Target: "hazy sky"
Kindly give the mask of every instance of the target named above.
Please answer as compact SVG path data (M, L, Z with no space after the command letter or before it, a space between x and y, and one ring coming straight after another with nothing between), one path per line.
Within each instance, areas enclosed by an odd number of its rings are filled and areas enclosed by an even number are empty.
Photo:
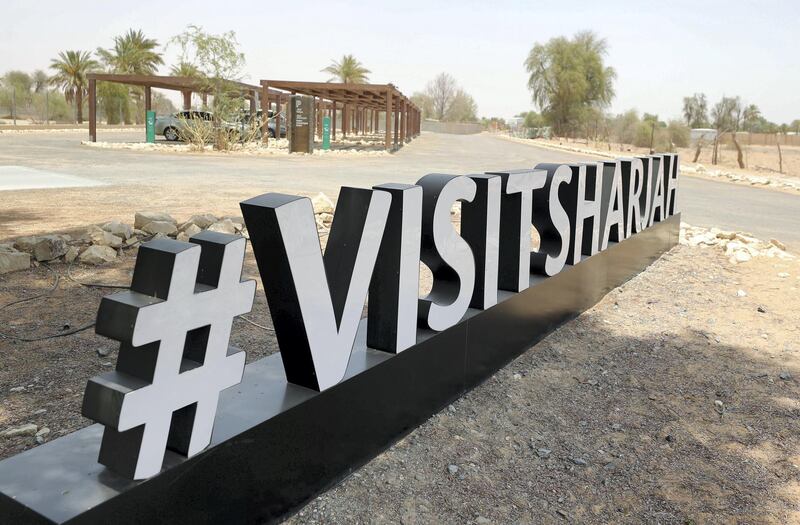
M92 50L111 46L113 37L133 27L164 43L191 22L216 33L234 29L246 56L249 79L328 80L320 70L336 57L352 52L371 70L370 81L377 83L393 82L407 95L424 88L427 81L443 70L451 73L478 102L480 116L510 116L532 108L523 62L533 44L588 28L609 41L607 63L617 69L616 96L610 109L616 113L631 108L658 114L663 119L680 116L682 96L704 91L712 102L724 95L740 95L745 102L758 104L766 118L781 123L800 118L800 58L798 36L800 1L685 1L634 2L436 1L370 2L366 1L316 2L281 0L215 2L203 0L188 2L160 0L66 2L26 0L1 0L0 5L0 71L45 69L58 51L68 49ZM168 65L174 60L174 49L166 54Z

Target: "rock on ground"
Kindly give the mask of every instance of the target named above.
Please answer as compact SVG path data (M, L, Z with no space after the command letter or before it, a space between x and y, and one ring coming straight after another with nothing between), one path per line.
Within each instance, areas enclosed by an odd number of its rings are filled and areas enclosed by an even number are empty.
M156 234L173 235L177 233L177 228L176 223L168 221L151 221L143 226L142 229L146 233L155 235Z
M30 254L14 250L12 251L8 251L0 249L0 274L10 273L10 272L28 269L30 266Z
M225 219L215 223L208 227L208 231L230 234L234 234L238 232L233 222L229 219Z
M44 235L42 236L33 236L20 238L15 243L15 247L19 250L31 254L37 261L42 262L50 261L58 258L62 256L66 253L68 247L67 242L63 236L57 235Z
M121 247L124 241L123 237L114 234L100 227L94 226L87 232L92 244L103 246L109 246L113 248L117 248ZM131 234L132 236L132 229Z
M330 198L324 193L320 192L316 196L312 198L312 203L314 210L315 214L324 213L334 213L334 205Z
M209 227L220 220L212 214L208 213L203 214L196 214L191 216L190 219L183 224L180 229L181 231L185 231L189 226L193 225L201 229L205 229Z
M38 430L38 426L34 424L26 424L21 426L8 429L0 433L0 436L8 438L20 436L34 436Z
M177 237L177 240L185 242L189 241L191 237L203 231L200 227L194 224L188 224L188 226L179 233Z
M117 253L113 248L107 246L93 245L88 248L80 254L79 258L81 262L88 264L95 265L103 264L112 261L116 259Z
M123 223L119 221L110 221L102 226L102 229L109 233L121 238L125 240L130 239L134 234L133 229L130 225Z
M135 214L134 229L144 230L144 226L152 222L169 222L176 226L177 226L177 221L170 215L163 212L136 212Z

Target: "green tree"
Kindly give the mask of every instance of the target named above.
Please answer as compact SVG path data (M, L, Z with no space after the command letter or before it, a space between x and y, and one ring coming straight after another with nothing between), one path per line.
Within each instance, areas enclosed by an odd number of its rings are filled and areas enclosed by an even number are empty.
M523 119L523 126L529 129L534 129L544 127L544 121L540 114L534 111L529 111L525 113L520 115Z
M764 119L761 114L760 109L755 104L751 104L744 108L742 113L743 127L747 132L754 132Z
M602 108L608 106L614 95L613 81L617 77L614 69L604 64L607 48L606 41L589 31L577 33L571 40L565 37L552 38L545 44L537 44L531 49L525 62L525 66L529 74L528 86L532 94L534 103L540 108L543 116L557 135L563 135L578 130L586 117L588 108Z
M415 92L411 97L411 101L418 107L421 109L423 119L433 118L433 101L431 97L426 93L419 92Z
M343 83L366 83L368 79L368 74L372 72L365 67L352 55L344 55L340 61L332 60L332 63L321 71L332 75L328 82L337 81Z
M689 97L684 97L683 102L683 115L687 125L691 128L705 128L709 126L708 117L708 106L705 94L701 93L696 93Z
M55 72L50 81L63 90L67 102L75 106L76 123L83 123L83 101L88 84L86 77L87 73L97 68L99 64L91 58L91 54L86 51L71 51L60 52L58 58L51 61L50 68Z
M161 54L158 50L159 45L158 40L147 38L141 30L129 29L127 33L114 38L114 47L109 49L97 48L97 54L110 72L120 74L143 75L152 75L156 73L159 66L164 64ZM128 93L135 100L136 108L135 118L137 123L143 122L144 112L144 90L140 87L125 87L125 104L128 104ZM106 93L114 93L114 104L122 102L118 99L122 91L117 89L106 89ZM125 108L123 113L125 123L131 123L130 108Z
M48 76L44 71L38 69L32 74L33 89L34 93L41 93L46 90L50 80Z
M158 41L154 39L146 38L142 31L130 29L125 34L114 38L114 47L110 49L97 48L97 54L105 65L113 72L121 74L152 75L156 73L158 66L163 65L162 55L157 50L159 46Z
M634 144L637 137L637 132L640 122L638 114L635 109L631 109L623 113L618 115L612 119L610 124L612 134L616 142L623 144Z
M7 88L11 88L15 89L17 93L17 97L26 97L31 92L33 85L33 80L30 75L22 71L15 71L6 72L2 80L3 85Z
M455 94L452 102L444 119L445 121L454 122L475 122L477 119L477 113L478 107L472 96L467 93L462 89L458 89Z
M741 169L745 167L742 150L735 133L740 130L741 125L744 112L742 103L739 97L724 97L712 108L711 113L712 124L717 132L712 153L712 164L718 164L719 141L724 133L730 133L733 142L737 150L737 161Z
M239 51L239 44L233 31L217 35L206 32L199 26L189 25L185 31L171 39L171 43L177 44L180 48L179 62L196 64L200 90L211 95L211 109L213 113L214 145L216 149L227 149L231 147L228 134L222 125L224 121L235 121L243 108L246 95L239 86L245 64L244 54Z
M684 148L689 146L690 136L690 128L680 120L670 120L666 129L669 142L669 151L674 151L675 148Z
M97 88L97 93L99 110L105 118L108 124L118 124L122 122L130 123L130 112L128 94L128 90L126 86L121 84L108 82L99 82Z

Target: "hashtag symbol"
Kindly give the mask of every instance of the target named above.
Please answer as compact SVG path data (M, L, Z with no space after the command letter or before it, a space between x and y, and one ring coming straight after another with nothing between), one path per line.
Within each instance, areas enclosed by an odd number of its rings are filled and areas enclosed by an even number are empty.
M115 371L96 376L88 382L83 402L83 415L105 425L99 458L99 462L118 473L134 479L143 479L157 474L161 470L167 448L191 458L210 444L220 391L242 381L246 353L228 346L233 319L251 310L255 291L255 281L240 281L245 249L245 238L207 231L195 236L187 243L164 239L145 243L139 250L130 290L103 298L98 313L96 333L120 341L121 345Z

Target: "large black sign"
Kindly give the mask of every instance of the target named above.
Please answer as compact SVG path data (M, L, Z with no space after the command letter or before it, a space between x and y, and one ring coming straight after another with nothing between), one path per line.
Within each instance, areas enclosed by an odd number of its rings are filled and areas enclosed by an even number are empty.
M99 423L0 463L0 512L4 519L49 523L80 522L260 522L276 520L341 479L569 319L596 303L604 294L636 274L677 242L678 158L669 154L587 164L542 164L533 169L464 176L430 174L413 185L387 184L368 189L342 188L327 246L321 251L311 202L307 198L269 193L241 203L281 352L245 366L242 352L228 347L232 318L251 309L255 283L240 280L244 239L205 231L188 242L155 241L140 248L131 291L104 298L98 314L98 332L121 342L116 371L89 380L82 412ZM418 297L420 260L433 271L433 288L426 297ZM460 232L452 226L451 207L461 201L462 217ZM539 249L531 250L532 227L541 238ZM360 318L368 300L368 318Z

